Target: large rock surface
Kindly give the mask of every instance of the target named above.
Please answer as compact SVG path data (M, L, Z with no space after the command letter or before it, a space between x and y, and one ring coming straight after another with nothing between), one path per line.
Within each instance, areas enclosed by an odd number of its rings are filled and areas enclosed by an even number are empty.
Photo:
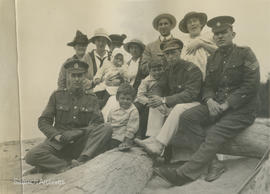
M52 185L39 184L31 185L25 185L24 189L24 193L30 194L31 193L42 193L46 194L51 193L62 193L69 194L84 193L91 194L89 193L102 194L108 193L117 194L136 194L141 192L152 175L152 160L139 148L134 148L129 152L121 152L114 150L107 152L80 166L76 167L61 174L55 175L47 175L45 179L59 184ZM26 177L23 179L35 179L34 176Z
M175 194L183 193L196 194L196 193L221 194L235 193L239 187L252 172L259 159L243 158L226 156L224 161L229 170L223 174L218 180L211 183L205 182L202 178L196 181L183 187L173 187L158 177L152 176L152 161L140 148L133 148L132 152L124 153L114 150L108 152L101 155L81 166L72 169L61 174L39 174L32 176L23 177L22 180L28 182L28 184L24 184L23 193L44 193L48 194L53 193L96 193L129 194L136 193L151 194L158 193L162 194L166 193ZM6 182L1 181L1 186L0 193L6 194L11 193L22 193L22 185L14 185L14 178L21 179L21 170L26 170L32 168L24 162L23 157L28 150L42 141L44 139L34 139L22 142L22 152L19 142L6 143L0 144L1 154L1 177L6 178ZM243 193L260 193L258 189L263 189L268 192L269 186L269 161L263 165L262 170L257 174L256 179L252 180L250 184L243 190ZM269 120L258 120L255 122L269 127ZM35 182L35 184L29 184L29 181Z

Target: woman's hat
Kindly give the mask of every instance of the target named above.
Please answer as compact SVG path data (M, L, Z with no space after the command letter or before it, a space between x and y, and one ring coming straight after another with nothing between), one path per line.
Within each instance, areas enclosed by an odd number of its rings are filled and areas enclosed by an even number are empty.
M72 46L73 47L77 44L83 44L88 45L89 41L88 43L88 39L87 35L84 34L78 30L77 29L76 35L73 40L72 42L67 43L68 46Z
M127 51L129 54L129 48L131 44L135 44L139 46L140 47L142 52L143 52L145 48L145 44L143 44L143 42L138 39L133 39L128 42L124 44L124 48L126 52Z
M113 34L109 35L110 40L111 38L112 44L114 44L120 47L121 46L123 45L123 41L125 40L127 36L124 34L118 35L120 34Z
M204 27L207 21L207 15L205 13L199 12L189 12L189 14L188 12L180 22L179 25L180 32L181 31L185 33L189 33L187 29L187 20L191 18L197 18L199 19L203 29L203 27Z
M104 28L99 28L94 31L94 36L92 36L89 40L89 42L95 43L95 39L98 37L102 37L106 38L108 46L109 45L110 45L112 41L111 40L107 32Z

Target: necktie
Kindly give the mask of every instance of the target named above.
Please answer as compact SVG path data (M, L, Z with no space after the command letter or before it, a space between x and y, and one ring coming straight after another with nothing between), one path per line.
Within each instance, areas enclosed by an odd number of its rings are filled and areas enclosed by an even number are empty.
M97 56L95 56L99 59L100 63L100 67L102 67L103 63L106 58L107 57L101 58Z

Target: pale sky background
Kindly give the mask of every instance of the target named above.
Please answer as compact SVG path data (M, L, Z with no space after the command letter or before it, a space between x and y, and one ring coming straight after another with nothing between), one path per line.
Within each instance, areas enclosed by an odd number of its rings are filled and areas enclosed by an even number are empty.
M269 49L270 51L270 25L268 19L270 19L270 0L185 0L101 0L17 0L17 25L19 60L21 118L22 139L42 136L37 127L37 120L47 103L49 97L56 88L57 79L60 67L67 58L73 56L74 50L65 44L73 39L77 28L90 37L96 28L103 27L110 33L127 33L128 39L137 38L141 39L146 44L157 39L158 33L152 28L152 21L154 17L161 13L171 13L177 18L177 27L171 32L174 36L179 38L184 35L178 29L178 23L188 11L197 11L207 13L209 19L219 15L230 15L235 17L236 21L234 25L234 29L237 34L235 41L238 45L249 46L253 49L261 65L262 80L266 79L267 72L270 72L270 68L268 64L270 60ZM11 99L10 104L15 107L16 104ZM11 132L9 138L17 138ZM94 45L89 45L88 50L92 49ZM206 26L204 31L211 31ZM13 122L13 120L7 118L7 121Z

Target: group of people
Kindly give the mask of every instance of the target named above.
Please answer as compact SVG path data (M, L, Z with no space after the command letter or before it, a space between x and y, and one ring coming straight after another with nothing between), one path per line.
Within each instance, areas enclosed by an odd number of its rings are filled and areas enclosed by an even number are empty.
M138 39L133 39L125 43L126 35L109 34L102 28L95 30L94 37L89 38L78 30L73 41L67 44L75 49L75 55L68 59L61 68L58 81L58 89L52 94L46 107L38 121L39 129L48 137L45 141L28 152L25 158L26 162L35 167L29 173L48 171L61 172L67 169L84 163L98 155L110 149L117 148L121 151L128 151L134 144L140 146L152 156L165 156L165 161L169 163L173 153L171 151L180 134L186 133L193 156L180 165L171 167L161 165L153 168L156 174L171 184L180 186L197 179L208 169L205 180L212 181L218 178L226 169L216 156L223 144L236 136L255 121L258 98L258 91L260 80L259 64L252 50L248 47L240 47L232 42L236 34L233 29L234 18L230 16L219 16L208 20L206 13L194 12L188 12L179 23L179 30L187 35L185 40L176 39L170 32L176 25L176 18L172 15L167 13L158 15L153 21L153 26L160 34L157 40L146 45ZM213 34L201 34L205 25L211 28ZM89 43L95 44L96 48L89 53L85 51ZM130 59L126 61L127 53L130 54Z

